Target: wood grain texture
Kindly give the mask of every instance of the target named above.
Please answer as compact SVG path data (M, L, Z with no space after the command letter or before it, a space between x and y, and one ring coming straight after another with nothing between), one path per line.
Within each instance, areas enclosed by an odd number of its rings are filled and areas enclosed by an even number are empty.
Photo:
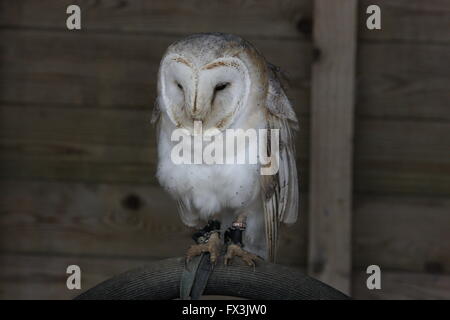
M311 0L232 0L228 1L128 0L75 1L82 7L83 31L70 33L65 26L67 0L2 0L0 4L0 177L0 289L0 298L72 298L76 293L65 288L67 264L79 263L84 273L83 289L125 270L155 259L183 254L189 244L191 231L181 224L172 201L157 185L155 177L155 137L149 120L155 94L156 74L161 56L170 43L192 32L218 31L236 33L248 39L273 63L281 67L290 80L288 92L300 117L301 130L297 139L297 164L300 169L302 196L300 222L282 233L280 263L301 266L307 265L307 205L309 173L311 63L316 56L319 65L330 60L335 52L315 51L312 39L313 9ZM359 0L358 43L356 74L354 162L354 215L352 219L353 297L374 299L449 298L450 251L448 227L450 223L450 115L449 110L450 2L446 0ZM382 31L368 31L365 26L365 8L377 3L382 9ZM371 264L380 264L383 274L381 291L367 291L365 268ZM316 127L314 133L322 135L336 130L333 122L325 129ZM341 29L335 28L327 35L334 39Z
M302 18L311 17L311 0L256 1L252 0L231 0L227 1L215 0L204 1L200 0L179 1L173 0L154 0L150 1L134 0L106 0L96 1L82 0L77 2L83 13L83 29L89 32L99 31L160 33L179 34L203 32L222 32L235 33L247 36L300 38L301 34L297 29L297 24ZM65 0L59 1L45 0L38 3L31 0L19 1L7 1L3 3L1 18L4 26L13 27L32 27L65 29L66 9L73 1Z
M18 31L0 31L0 60L2 64L0 71L0 100L6 103L35 104L55 104L71 106L81 106L91 108L133 108L148 109L152 107L155 99L157 74L161 58L169 45L181 36L126 34L96 34L22 30ZM301 114L307 110L309 95L310 63L312 59L311 42L287 41L276 39L258 39L249 37L249 40L263 53L267 60L276 65L286 72L290 85L287 93Z
M395 42L382 42L368 43L360 42L358 44L356 85L358 89L356 93L356 103L355 112L358 117L376 117L382 119L407 119L421 121L449 122L450 118L449 109L450 93L449 89L450 77L449 73L450 65L450 45L435 44L431 43L423 44Z
M1 194L0 201L0 252L21 253L115 257L154 259L181 255L190 243L191 230L183 226L177 214L174 202L159 186L72 183L36 181L2 181L0 185ZM372 264L378 264L383 268L419 272L429 272L435 269L450 273L449 245L450 237L447 231L450 220L450 201L444 197L356 196L354 200L353 231L353 267L364 268ZM301 194L301 209L300 220L293 227L283 227L280 249L280 263L301 266L306 265L307 194ZM16 238L17 234L26 235Z
M183 225L178 215L175 202L159 187L140 185L83 184L48 182L5 182L0 182L2 193L0 200L0 254L11 253L27 253L53 255L69 254L69 255L157 259L183 255L192 242L191 237L194 230ZM302 214L298 223L290 227L284 227L280 243L280 263L291 265L305 265L306 249L306 214ZM302 195L301 212L306 212L306 196ZM22 236L16 237L19 232Z
M448 160L450 159L450 137L449 133L450 127L448 122L387 120L379 119L364 119L358 118L355 122L354 155L354 189L356 193L418 195L449 195L449 187L450 169Z
M220 31L248 36L300 39L309 37L311 32L312 8L312 0L284 0L280 1L262 0L234 0L228 1L212 0L208 1L194 0L180 2L176 0L155 0L149 1L125 0L94 1L80 0L76 2L82 9L83 27L86 32L133 32L182 34L186 33ZM450 6L448 0L379 0L375 2L371 0L360 0L358 31L360 39L365 40L431 42L450 42ZM70 0L42 0L38 2L31 0L3 0L0 5L0 17L1 25L10 28L16 27L65 29L65 8L74 3ZM382 11L382 31L371 31L366 28L366 8L372 4L378 4Z
M450 40L450 3L445 0L429 0L425 1L419 0L361 0L359 3L359 24L358 37L365 40L392 41L401 41L432 43L435 42L448 43ZM366 20L368 16L366 12L367 7L373 4L379 5L381 11L382 29L376 31L366 29Z
M146 183L157 184L155 177L157 159L155 129L149 122L151 110L101 109L49 107L0 106L0 176L7 179L24 178L96 182ZM306 171L308 148L309 124L305 117L299 117L302 124L297 141L297 160L304 175ZM27 116L23 117L25 111ZM304 185L306 190L306 179Z
M366 267L373 264L379 265L382 270L392 270L421 273L429 272L450 273L450 234L448 230L450 223L450 197L439 197L433 196L427 197L391 196L365 196L356 194L354 201L354 211L352 223L353 245L352 253L354 270L365 271Z
M160 189L130 186L89 185L79 184L1 182L1 226L2 232L0 246L2 252L54 254L102 255L112 257L145 257L156 258L182 255L191 242L190 237L191 230L184 227L178 217L174 202ZM25 237L13 237L17 233L29 235Z
M0 34L0 57L2 65L0 72L0 102L35 106L52 105L63 107L150 109L154 101L156 89L156 76L162 54L169 44L180 36L148 35L120 35L20 30L22 31L2 30ZM447 58L450 54L450 46L433 44L377 42L359 44L357 60L357 79L356 114L361 117L367 117L439 121L450 121L448 106L450 95L447 84L450 80L447 70L450 63ZM281 67L289 79L288 94L299 114L308 116L310 108L310 67L313 58L311 42L305 41L249 38L271 62Z
M351 233L353 131L355 58L356 54L356 25L357 1L349 0L334 2L317 0L314 7L314 43L320 53L318 60L313 64L312 81L311 123L310 188L308 272L314 277L348 294L351 288Z
M156 183L154 176L156 168L156 146L155 129L149 122L150 109L102 109L35 106L17 106L5 105L0 107L0 176L9 179L47 179L85 182ZM445 122L405 120L401 119L389 120L376 118L359 118L356 123L355 152L354 160L355 170L355 191L363 193L382 194L450 195L450 150L450 123ZM296 139L297 162L300 169L301 187L304 192L308 191L310 120L302 115L300 119L301 127Z
M392 271L388 270L384 272L382 268L381 290L368 290L366 284L368 275L363 272L356 273L353 278L353 296L358 299L383 300L446 300L450 299L450 275L446 274L409 273Z
M0 299L17 299L62 300L73 299L81 293L99 283L113 276L134 268L140 267L151 261L146 259L107 258L92 257L86 257L74 255L54 255L50 256L42 255L2 254L0 261ZM73 264L78 265L81 270L81 290L69 290L66 285L67 277L66 270L68 266Z

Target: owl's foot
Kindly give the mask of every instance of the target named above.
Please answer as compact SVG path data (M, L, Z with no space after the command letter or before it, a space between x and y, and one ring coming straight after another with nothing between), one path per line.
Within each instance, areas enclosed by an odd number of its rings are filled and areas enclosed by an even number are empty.
M240 245L236 244L229 244L227 248L227 252L224 258L224 263L228 266L228 262L232 260L234 256L240 257L248 266L252 266L255 267L256 265L255 263L258 257L254 254L247 251L243 249Z
M255 267L255 262L258 257L254 254L247 251L242 248L243 246L242 240L244 231L246 227L245 223L241 221L237 221L233 223L232 227L227 230L225 234L225 241L228 245L226 253L224 259L225 266L236 256L241 258L247 265Z
M216 220L211 220L205 227L194 234L193 237L197 244L193 245L189 248L187 252L186 257L187 263L194 257L206 252L210 254L210 261L214 264L219 256L221 252L220 229L220 222Z
M219 232L213 232L209 237L209 239L204 243L193 245L188 249L186 257L187 263L194 257L202 254L208 252L210 255L210 261L214 264L219 256L221 251L221 243L219 235Z

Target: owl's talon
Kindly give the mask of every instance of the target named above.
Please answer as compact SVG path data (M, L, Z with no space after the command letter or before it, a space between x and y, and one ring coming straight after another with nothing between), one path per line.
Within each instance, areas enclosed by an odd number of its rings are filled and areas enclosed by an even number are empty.
M218 231L211 234L211 235L206 243L199 244L193 245L187 250L186 257L186 261L188 262L194 257L206 252L210 253L210 260L213 265L216 262L219 255L220 255L221 243Z
M230 244L229 246L228 244L227 252L224 258L224 262L227 266L231 260L236 256L241 258L247 265L251 267L255 267L256 265L256 260L259 258L254 254L249 252L243 249L239 245L235 244Z

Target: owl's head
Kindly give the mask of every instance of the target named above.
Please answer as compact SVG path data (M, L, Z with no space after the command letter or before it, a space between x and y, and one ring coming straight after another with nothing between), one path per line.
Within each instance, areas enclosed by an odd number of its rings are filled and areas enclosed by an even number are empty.
M168 48L160 64L157 101L161 111L166 113L176 127L193 131L194 121L202 121L203 130L216 129L223 130L231 126L244 111L249 112L253 101L261 101L266 96L268 84L267 67L264 59L251 44L239 37L232 35L216 33L208 34L196 34L176 42Z

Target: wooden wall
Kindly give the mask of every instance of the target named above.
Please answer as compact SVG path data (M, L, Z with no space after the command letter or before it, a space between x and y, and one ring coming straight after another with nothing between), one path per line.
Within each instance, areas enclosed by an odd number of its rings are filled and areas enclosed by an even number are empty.
M83 273L82 288L86 289L112 275L152 260L183 254L190 242L190 231L179 222L173 203L155 181L155 135L149 121L155 93L156 71L164 50L173 41L193 32L216 31L236 33L253 42L268 59L286 71L290 79L289 94L302 123L298 137L297 160L301 176L302 207L300 222L282 232L280 263L306 267L307 247L311 65L317 54L312 39L312 0L256 1L195 1L155 0L149 1L1 0L0 7L0 298L68 298L78 294L65 288L65 270L68 264L79 264ZM450 298L450 111L449 107L450 3L445 0L361 0L357 50L354 155L352 254L353 258L352 291L355 298ZM365 28L365 8L374 2L382 7L382 31L370 31ZM368 291L365 286L365 267L377 263L382 269L382 291ZM82 31L69 31L65 29L66 6L76 3L82 8Z

